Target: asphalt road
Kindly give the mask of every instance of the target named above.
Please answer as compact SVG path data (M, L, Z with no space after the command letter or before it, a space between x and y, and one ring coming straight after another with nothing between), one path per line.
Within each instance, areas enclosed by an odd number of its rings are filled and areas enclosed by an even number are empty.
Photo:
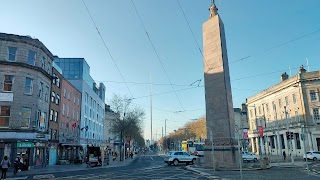
M163 157L161 157L152 152L148 152L145 156L140 156L136 157L134 161L130 164L126 166L109 168L92 168L88 170L78 171L72 171L60 173L56 173L39 175L29 175L27 179L93 179L153 179L164 179L168 180L183 179L210 179L201 175L191 171L185 169L186 164L182 164L177 166L169 166L163 162Z

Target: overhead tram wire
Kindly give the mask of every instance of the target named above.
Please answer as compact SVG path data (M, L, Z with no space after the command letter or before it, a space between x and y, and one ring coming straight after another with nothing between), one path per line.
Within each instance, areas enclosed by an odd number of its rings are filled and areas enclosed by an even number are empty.
M320 28L317 29L309 33L301 35L301 36L295 38L280 44L274 46L264 50L258 52L251 55L246 56L236 60L228 62L229 65L233 63L240 62L238 61L243 61L258 55L268 52L272 50L286 45L296 41L302 39L318 32L320 32ZM205 73L207 73L211 70L222 66L224 65L220 65L208 69ZM204 77L203 75L199 80L196 80L200 82L201 82Z
M95 27L95 30L96 28L98 34L104 45L104 46L106 49L116 68L120 75L128 90L131 96L132 99L133 97L133 96L128 86L128 85L125 80L120 70L111 53L107 45L98 28L88 8L85 2L83 1L85 0L82 0L83 3L89 15L91 20Z
M131 0L131 1L136 12L140 21L148 39L151 44L154 51L158 60L159 61L164 72L171 86L171 87L175 93L175 94L182 109L184 110L184 108L179 97L174 88L172 83L166 70L162 61L161 60L159 55L151 39L151 38L148 33L145 26L139 13L133 1L134 0Z
M200 46L198 42L195 37L194 33L186 16L185 12L184 12L179 0L177 0L178 6L179 4L180 10L181 10L185 20L191 33L194 40L203 59L204 61L204 66L207 66L208 68L208 64L204 56Z

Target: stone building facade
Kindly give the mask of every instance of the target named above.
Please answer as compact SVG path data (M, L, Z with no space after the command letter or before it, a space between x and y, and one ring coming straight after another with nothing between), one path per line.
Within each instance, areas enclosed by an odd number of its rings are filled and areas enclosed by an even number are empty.
M319 94L320 86L320 71L308 72L301 66L298 74L289 78L285 72L281 77L281 82L247 99L249 126L250 124L249 136L253 152L264 154L281 155L284 150L288 156L292 152L293 156L303 156L304 150L320 150L320 119L319 115L320 107L320 98ZM288 138L286 132L290 132Z
M0 33L0 122L0 158L2 159L4 155L8 156L12 161L19 153L23 156L25 169L37 165L41 166L47 163L48 128L48 116L50 100L50 94L52 75L52 67L53 56L43 43L36 39L26 36L22 36L10 34Z

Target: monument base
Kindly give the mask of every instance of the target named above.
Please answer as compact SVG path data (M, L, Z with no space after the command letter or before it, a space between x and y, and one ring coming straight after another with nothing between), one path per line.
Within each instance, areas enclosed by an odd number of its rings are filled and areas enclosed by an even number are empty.
M238 168L240 167L239 162L239 154L238 147L236 146L214 146L213 149L213 153L212 150L212 146L205 146L204 149L204 166L207 167L211 167L215 169L232 168Z

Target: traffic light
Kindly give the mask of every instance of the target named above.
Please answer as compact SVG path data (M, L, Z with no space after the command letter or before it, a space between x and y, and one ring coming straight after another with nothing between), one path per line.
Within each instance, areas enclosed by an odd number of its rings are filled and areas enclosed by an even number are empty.
M286 132L286 136L288 140L290 139L294 139L293 136L293 132Z

